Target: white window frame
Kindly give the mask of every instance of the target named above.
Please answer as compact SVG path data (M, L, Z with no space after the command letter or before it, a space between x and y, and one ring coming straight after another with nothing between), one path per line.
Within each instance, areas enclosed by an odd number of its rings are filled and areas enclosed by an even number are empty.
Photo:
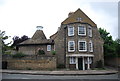
M47 51L51 51L51 45L47 45Z
M72 64L76 64L76 58L74 57L70 57L69 59L69 63Z
M79 40L78 43L78 50L82 52L86 52L87 50L87 42L84 40ZM85 42L85 50L81 50L79 49L80 47L79 42Z
M74 36L74 26L68 26L68 36ZM73 28L72 32L73 30L73 34L70 33L70 28L72 27Z
M89 46L88 44L89 48L89 52L93 52L93 42L91 41L89 41Z
M79 17L75 20L80 21L82 21L82 19L83 18Z
M88 28L88 36L91 37L92 37L92 27L90 25Z
M74 52L75 50L75 41L68 41L68 52ZM70 42L73 42L74 45L73 46L74 50L70 50Z
M86 29L85 25L78 25L78 35L82 36L86 36ZM84 27L84 32L85 30L84 34L81 34L79 33L79 29L81 26Z

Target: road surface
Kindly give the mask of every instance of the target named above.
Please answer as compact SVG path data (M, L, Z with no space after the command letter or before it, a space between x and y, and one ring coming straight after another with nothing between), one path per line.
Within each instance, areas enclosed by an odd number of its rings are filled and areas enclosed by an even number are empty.
M46 80L51 81L56 80L54 81L58 80L62 80L62 81L66 80L71 81L73 80L80 81L80 80L85 81L81 79L85 79L89 81L90 81L94 79L95 80L100 80L98 81L103 80L108 80L109 78L110 81L114 80L112 81L116 80L117 81L118 77L118 74L103 75L80 75L76 76L70 75L72 76L68 75L70 76L59 76L51 75L53 76L49 75L37 75L23 74L10 74L4 73L3 72L2 77L4 79L27 79L25 80L30 79L28 80L32 79L36 80L35 79L39 80L43 80L48 81ZM4 81L6 80L4 80L2 80Z

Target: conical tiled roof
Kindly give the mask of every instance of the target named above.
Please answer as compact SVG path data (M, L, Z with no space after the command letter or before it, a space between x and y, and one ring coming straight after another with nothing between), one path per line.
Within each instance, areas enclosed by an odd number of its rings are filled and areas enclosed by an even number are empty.
M32 39L34 40L38 39L45 40L46 38L46 37L43 31L41 30L37 30L33 36Z
M53 44L55 42L53 40L49 39L47 39L43 31L41 30L37 30L32 37L33 38L27 39L29 40L24 41L18 45L23 45L36 44Z

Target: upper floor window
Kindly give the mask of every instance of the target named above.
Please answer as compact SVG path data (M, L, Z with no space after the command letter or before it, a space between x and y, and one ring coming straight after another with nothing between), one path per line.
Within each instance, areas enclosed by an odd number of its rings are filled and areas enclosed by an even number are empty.
M86 41L78 41L78 50L81 51L87 51L87 46Z
M75 50L75 42L73 41L69 41L68 44L68 51L70 52L74 52Z
M82 21L82 19L83 18L79 17L75 20L80 21Z
M89 52L93 52L93 45L92 41L89 41Z
M80 25L79 27L78 25L78 35L86 35L86 27L84 25Z
M76 58L74 57L70 57L69 61L71 65L72 64L76 64Z
M88 36L91 37L92 37L92 27L89 26L88 29Z
M47 45L47 51L51 51L51 45Z
M74 36L74 27L73 26L69 26L68 29L68 36Z

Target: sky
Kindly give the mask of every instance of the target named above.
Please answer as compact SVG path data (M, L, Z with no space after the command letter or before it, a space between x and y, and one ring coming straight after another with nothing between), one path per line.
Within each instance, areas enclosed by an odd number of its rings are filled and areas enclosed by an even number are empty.
M118 0L88 0L90 1L86 0L0 0L0 30L5 31L6 31L6 35L11 36L9 39L10 42L14 36L18 36L20 37L24 35L27 35L28 37L32 37L36 30L36 26L43 26L43 30L47 38L48 38L57 31L58 27L60 27L62 21L63 21L68 17L68 13L70 12L74 12L75 11L79 8L90 18L96 23L98 28L101 28L99 27L106 29L113 37L113 39L116 39L118 36Z

